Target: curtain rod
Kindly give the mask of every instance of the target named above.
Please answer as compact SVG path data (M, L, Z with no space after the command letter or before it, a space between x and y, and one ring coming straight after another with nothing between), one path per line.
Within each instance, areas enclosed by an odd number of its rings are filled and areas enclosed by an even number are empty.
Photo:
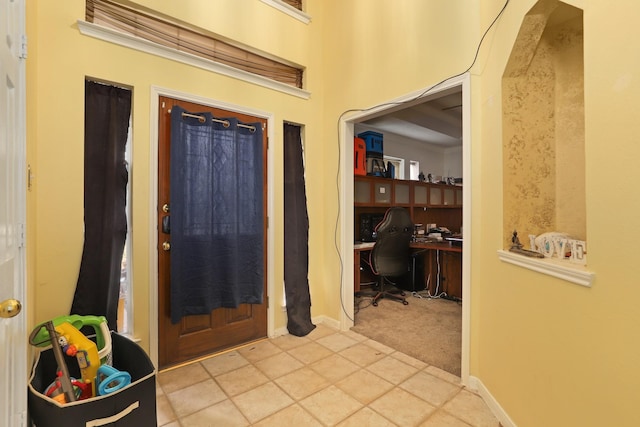
M201 123L204 123L206 119L204 116L196 115L182 112L182 117L189 117L198 119ZM230 122L226 120L223 120L212 118L212 121L223 124L224 127L226 128L230 126ZM240 124L242 123L238 123L236 126L245 128L250 129L251 132L255 132L256 130L255 126ZM169 112L170 114L170 109Z

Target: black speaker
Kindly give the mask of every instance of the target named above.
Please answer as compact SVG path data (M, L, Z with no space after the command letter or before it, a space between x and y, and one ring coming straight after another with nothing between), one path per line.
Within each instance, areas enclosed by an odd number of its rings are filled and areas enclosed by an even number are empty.
M384 214L375 214L365 213L360 215L360 240L363 242L372 242L376 240L374 232L376 227L384 218Z

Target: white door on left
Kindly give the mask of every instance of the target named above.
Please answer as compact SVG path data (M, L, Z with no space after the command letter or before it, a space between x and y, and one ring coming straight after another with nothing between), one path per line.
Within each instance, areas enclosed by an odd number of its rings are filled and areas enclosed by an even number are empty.
M0 427L25 427L27 422L27 350L26 311L19 305L26 303L25 232L26 205L25 186L26 139L25 113L25 0L0 0Z

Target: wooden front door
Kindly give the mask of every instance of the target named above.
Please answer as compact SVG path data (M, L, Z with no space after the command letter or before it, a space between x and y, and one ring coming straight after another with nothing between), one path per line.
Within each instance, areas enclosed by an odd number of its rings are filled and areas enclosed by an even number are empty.
M266 120L238 113L165 97L160 97L159 104L158 178L158 204L157 209L158 249L159 341L159 369L240 345L267 336L267 297L266 272L264 283L264 299L262 304L242 304L235 309L225 308L214 309L209 315L189 315L174 325L171 320L170 305L170 273L171 235L163 230L163 218L170 216L170 180L171 108L177 105L191 112L210 112L216 117L235 117L244 122L260 122L263 126L263 160L264 212L266 212L266 182L266 151L267 143ZM265 273L267 264L266 250L263 259ZM267 223L265 214L264 223L265 231ZM263 246L267 248L265 232L265 241Z

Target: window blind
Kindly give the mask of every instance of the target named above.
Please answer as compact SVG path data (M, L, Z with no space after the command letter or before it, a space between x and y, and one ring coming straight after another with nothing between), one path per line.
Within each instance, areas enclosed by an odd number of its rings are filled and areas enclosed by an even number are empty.
M107 0L86 0L86 21L148 40L177 50L195 55L302 89L302 82L303 70L299 68L262 56L193 30L181 26L175 23L169 22Z
M299 10L302 10L302 0L281 0L285 3Z

